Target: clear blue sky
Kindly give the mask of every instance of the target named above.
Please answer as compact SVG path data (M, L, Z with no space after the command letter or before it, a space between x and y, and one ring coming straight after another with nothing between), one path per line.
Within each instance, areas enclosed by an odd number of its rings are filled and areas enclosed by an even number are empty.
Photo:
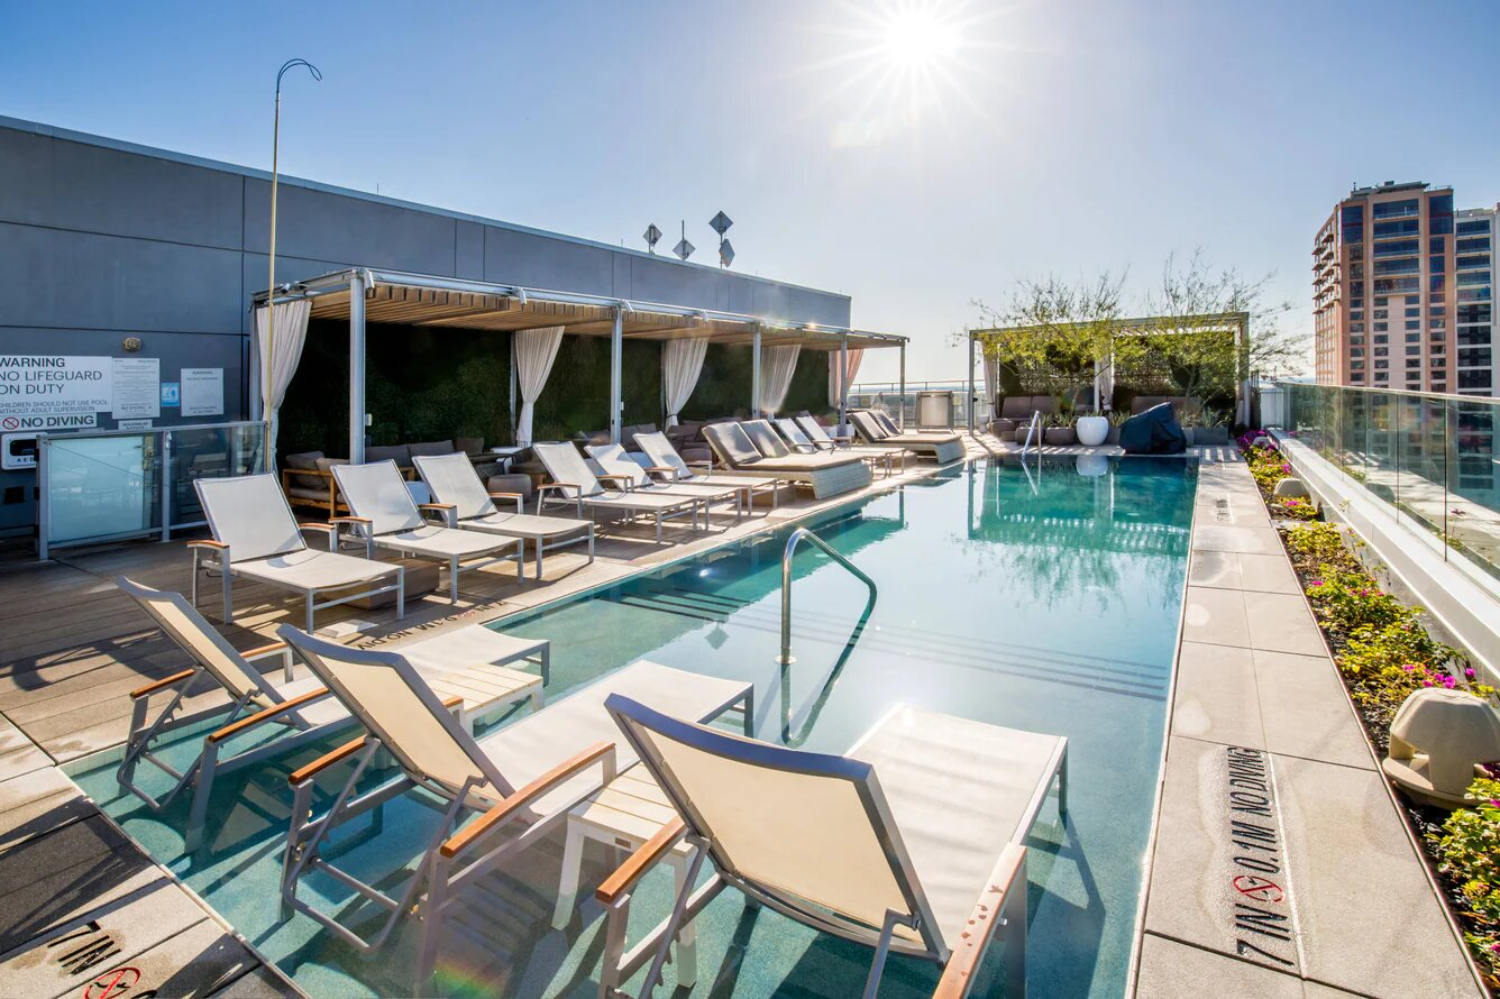
M1168 252L1202 248L1214 262L1254 273L1277 270L1276 293L1297 305L1288 325L1310 329L1308 253L1313 232L1351 183L1418 179L1454 185L1461 208L1500 202L1500 104L1493 67L1500 48L1500 3L1390 0L1043 0L1011 4L922 3L944 27L933 35L916 19L892 34L881 25L913 3L822 0L494 3L0 3L0 113L258 167L269 167L272 80L283 59L301 55L322 67L324 83L293 77L286 88L282 169L290 174L636 247L652 220L675 242L680 218L705 262L714 256L707 221L721 207L733 218L738 269L852 294L855 324L912 335L911 377L957 375L963 355L946 340L976 318L970 299L1003 300L1017 276L1131 267L1134 284L1150 283ZM894 357L868 359L862 378L894 376Z

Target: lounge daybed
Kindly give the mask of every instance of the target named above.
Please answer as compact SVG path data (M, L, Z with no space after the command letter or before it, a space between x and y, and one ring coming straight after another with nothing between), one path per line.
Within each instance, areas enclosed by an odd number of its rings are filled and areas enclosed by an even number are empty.
M766 421L751 421L741 424L717 424L704 427L704 434L722 464L736 474L786 479L810 486L817 498L821 499L860 489L871 484L872 476L867 465L859 457L840 455L792 455Z

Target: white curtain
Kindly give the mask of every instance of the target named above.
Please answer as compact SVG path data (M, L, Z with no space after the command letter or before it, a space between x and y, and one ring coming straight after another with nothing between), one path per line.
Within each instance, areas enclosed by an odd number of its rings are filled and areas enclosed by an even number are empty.
M515 441L520 447L532 444L534 404L544 387L553 365L564 333L564 326L555 326L515 332L515 358L518 386L523 400L515 432Z
M840 351L834 350L828 351L829 375L828 396L829 406L835 409L839 408L843 395L843 386L845 379L851 386L854 382L862 360L863 349L849 349L847 353L847 370L844 374L844 379L840 379L839 364Z
M774 415L780 408L785 400L801 349L801 344L766 347L762 348L759 408L763 413Z
M989 406L993 407L999 390L999 358L984 354L981 361L984 394Z
M667 415L665 427L678 426L680 413L691 395L700 375L709 339L705 337L688 337L667 342L662 352L662 369Z
M274 325L271 321L273 314L265 307L256 309L256 322L261 384L262 417L268 424L268 434L265 444L268 468L274 467L279 408L298 366L305 341L312 302L304 299L274 304Z

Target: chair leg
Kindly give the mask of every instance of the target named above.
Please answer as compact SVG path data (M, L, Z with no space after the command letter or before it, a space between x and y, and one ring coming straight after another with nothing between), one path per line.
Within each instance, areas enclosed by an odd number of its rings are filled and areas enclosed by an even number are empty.
M595 533L594 524L591 522L588 527L588 540L587 544L588 550L588 562L591 566L595 559Z
M404 618L405 601L404 580L404 566L397 567L397 602L398 620Z
M458 603L458 587L459 565L459 558L456 556L450 560L450 602L454 604Z
M205 739L195 784L190 814L185 832L185 848L188 853L196 852L201 847L204 826L217 765L218 744Z
M540 582L543 576L543 567L544 551L546 547L546 543L545 538L537 538L535 574L536 580Z
M895 926L902 917L898 913L888 910L863 993L863 999L877 999L879 987Z
M306 633L310 635L314 633L315 617L314 605L315 601L314 595L315 591L309 591L305 597L306 606L305 610L306 618Z
M554 929L562 930L569 924L577 897L581 871L584 836L569 820L562 861L558 895L553 914L552 925Z
M516 557L517 583L524 583L524 566L525 544L524 538L516 540ZM538 561L540 561L543 541L539 539L538 544Z
M232 587L232 575L228 566L223 564L221 559L221 568L223 596L223 610L222 619L225 624L233 624Z

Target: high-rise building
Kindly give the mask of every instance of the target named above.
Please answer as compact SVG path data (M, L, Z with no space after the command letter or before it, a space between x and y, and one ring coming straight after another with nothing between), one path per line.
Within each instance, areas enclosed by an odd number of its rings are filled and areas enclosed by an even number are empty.
M1494 244L1500 233L1497 229L1500 208L1499 204L1495 208L1462 210L1455 215L1455 349L1456 392L1461 394L1498 395L1494 369Z
M1441 392L1454 392L1455 230L1453 191L1448 187L1431 188L1426 183L1390 183L1353 189L1318 231L1313 248L1316 375L1318 383Z

